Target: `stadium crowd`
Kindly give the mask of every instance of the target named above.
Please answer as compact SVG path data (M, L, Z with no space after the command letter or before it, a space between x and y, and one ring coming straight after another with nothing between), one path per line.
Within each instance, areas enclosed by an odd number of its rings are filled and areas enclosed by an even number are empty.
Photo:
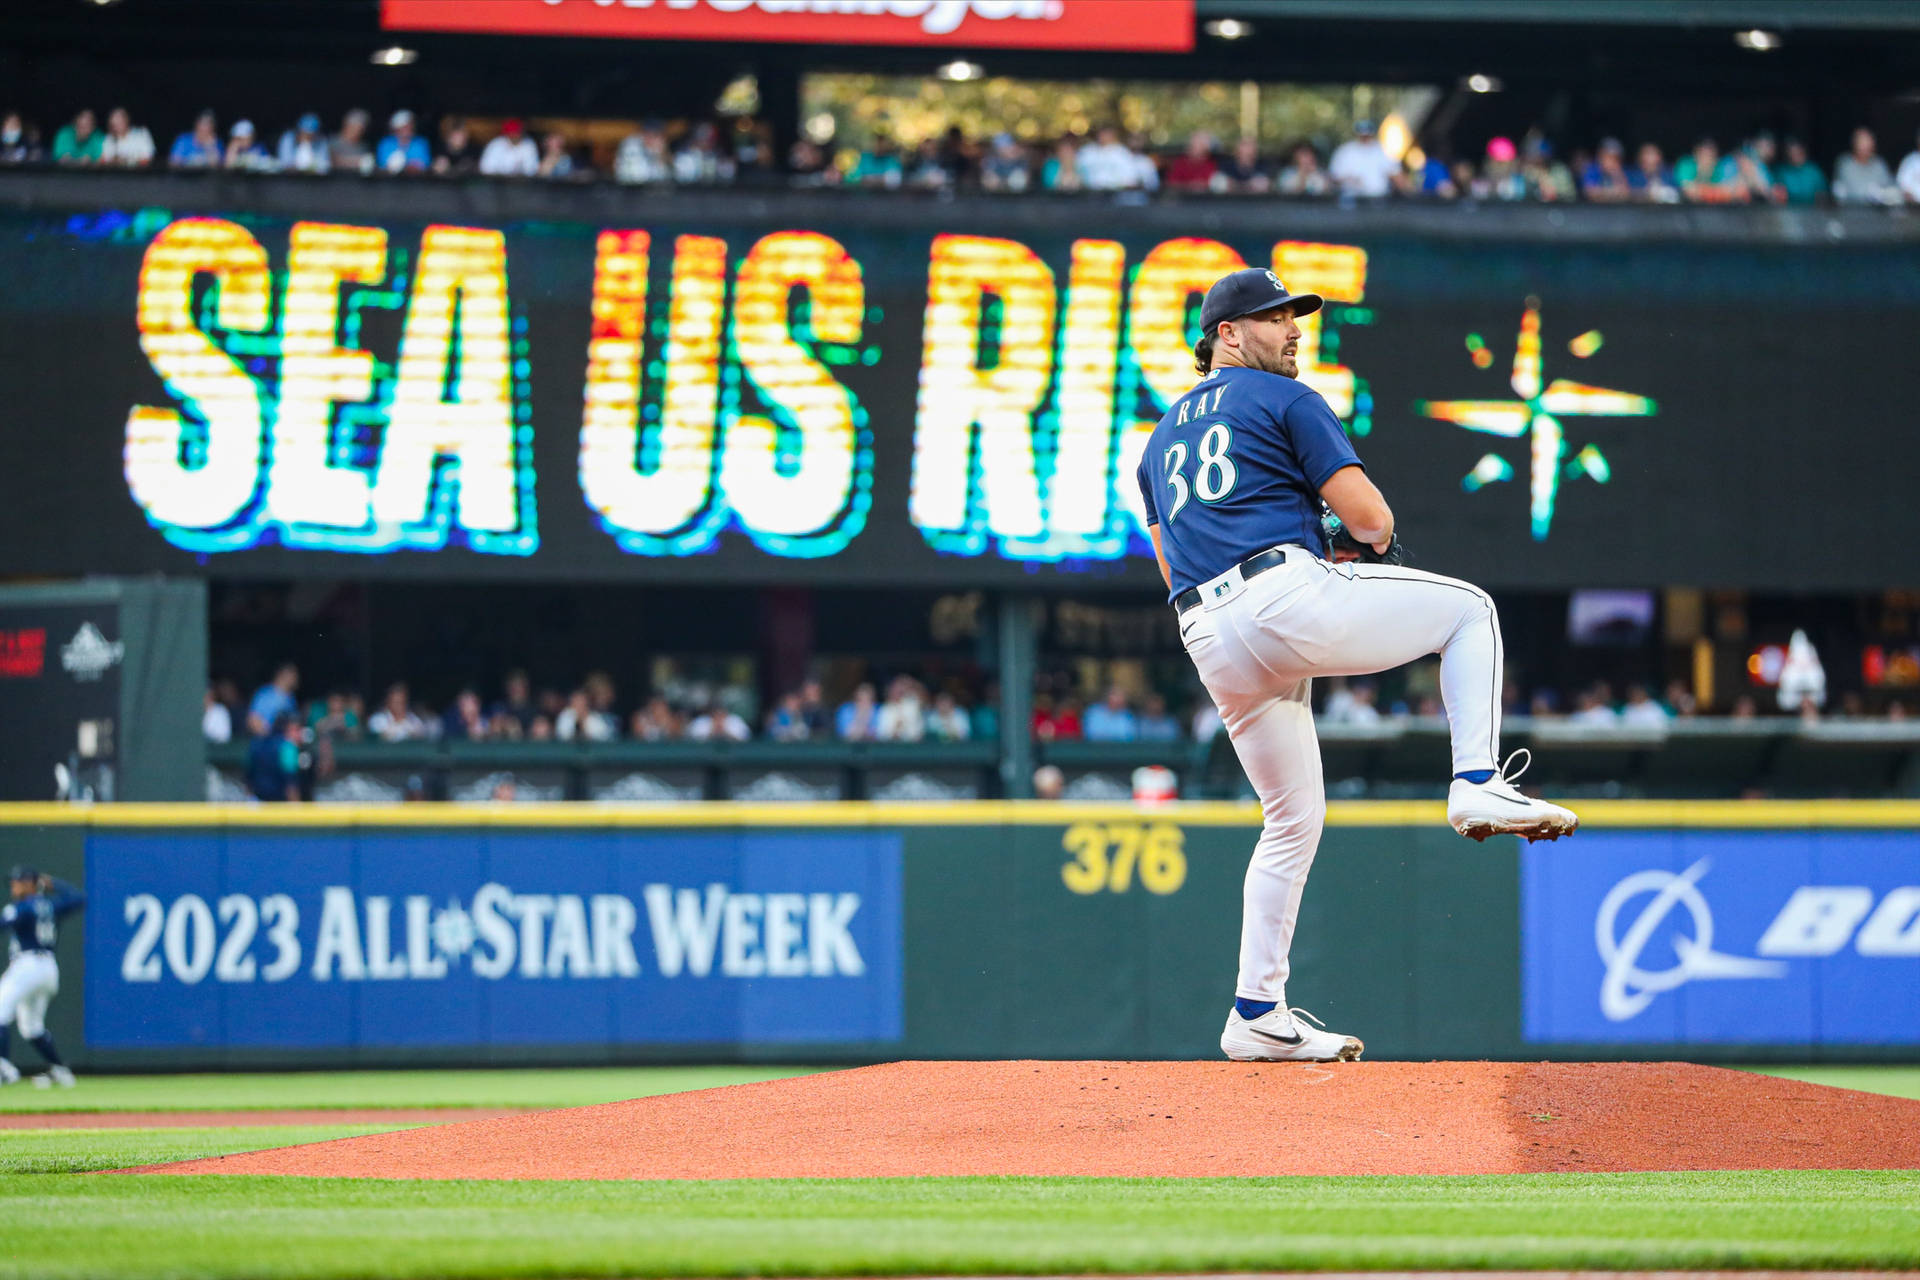
M1611 136L1564 151L1536 127L1518 138L1495 136L1469 156L1442 142L1392 155L1371 121L1357 121L1351 137L1328 151L1305 139L1270 155L1251 137L1228 145L1197 131L1172 155L1157 151L1144 134L1125 135L1113 124L1039 145L1004 131L988 139L970 138L956 125L938 136L907 142L880 133L858 148L837 148L804 138L779 157L769 125L753 117L640 123L615 146L597 148L564 126L536 132L516 118L482 126L452 115L427 132L410 109L392 112L378 137L368 111L349 109L332 131L311 111L271 138L245 118L223 127L213 110L203 111L165 148L121 106L104 117L84 108L45 140L41 129L16 110L0 118L0 165L196 169L590 181L601 177L631 185L766 185L1006 192L1151 191L1320 198L1637 203L1920 204L1920 144L1891 168L1870 128L1854 129L1849 149L1823 167L1800 139L1758 131L1727 146L1706 136L1673 158L1651 141L1631 147Z

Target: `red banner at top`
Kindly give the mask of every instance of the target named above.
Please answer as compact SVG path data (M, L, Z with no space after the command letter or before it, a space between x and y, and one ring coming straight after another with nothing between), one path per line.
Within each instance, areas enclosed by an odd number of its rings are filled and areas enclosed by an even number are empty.
M383 0L382 21L386 29L640 38L1091 50L1188 51L1194 42L1193 0Z

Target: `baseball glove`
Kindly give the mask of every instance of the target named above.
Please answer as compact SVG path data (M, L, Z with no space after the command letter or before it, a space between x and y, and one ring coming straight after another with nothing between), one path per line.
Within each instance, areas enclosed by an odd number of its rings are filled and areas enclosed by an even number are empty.
M1353 560L1365 563L1399 565L1405 562L1404 548L1396 533L1383 553L1354 537L1331 510L1323 507L1322 521L1329 546L1329 557L1337 562Z

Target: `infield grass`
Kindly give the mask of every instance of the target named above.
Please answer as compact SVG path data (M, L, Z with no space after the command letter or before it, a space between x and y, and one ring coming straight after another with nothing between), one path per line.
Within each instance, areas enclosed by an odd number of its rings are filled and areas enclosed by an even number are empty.
M1504 1268L1882 1268L1920 1264L1920 1174L1908 1172L1749 1172L1432 1178L1312 1178L1245 1180L971 1179L707 1182L408 1182L247 1177L17 1176L0 1179L0 1277L230 1277L247 1280L440 1277L1006 1274L1214 1270Z
M0 1175L88 1172L238 1153L385 1132L418 1126L375 1123L307 1126L264 1126L91 1129L54 1128L0 1130Z
M1920 1065L1784 1065L1747 1068L1759 1073L1825 1085L1920 1100Z
M765 1066L689 1066L529 1069L410 1070L149 1075L85 1075L75 1089L46 1090L18 1087L0 1090L0 1112L60 1112L481 1107L541 1109L578 1106L807 1074L823 1068L769 1065Z

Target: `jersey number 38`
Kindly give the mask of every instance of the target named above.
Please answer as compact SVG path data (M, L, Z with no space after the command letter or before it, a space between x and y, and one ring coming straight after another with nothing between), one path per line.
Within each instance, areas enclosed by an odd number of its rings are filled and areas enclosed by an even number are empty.
M1237 482L1237 472L1230 455L1231 431L1226 423L1214 423L1209 426L1199 441L1195 468L1191 483L1188 478L1189 447L1186 441L1177 441L1167 449L1163 458L1167 484L1173 493L1173 500L1166 516L1167 523L1174 521L1191 497L1197 496L1203 503L1217 503L1231 494Z

